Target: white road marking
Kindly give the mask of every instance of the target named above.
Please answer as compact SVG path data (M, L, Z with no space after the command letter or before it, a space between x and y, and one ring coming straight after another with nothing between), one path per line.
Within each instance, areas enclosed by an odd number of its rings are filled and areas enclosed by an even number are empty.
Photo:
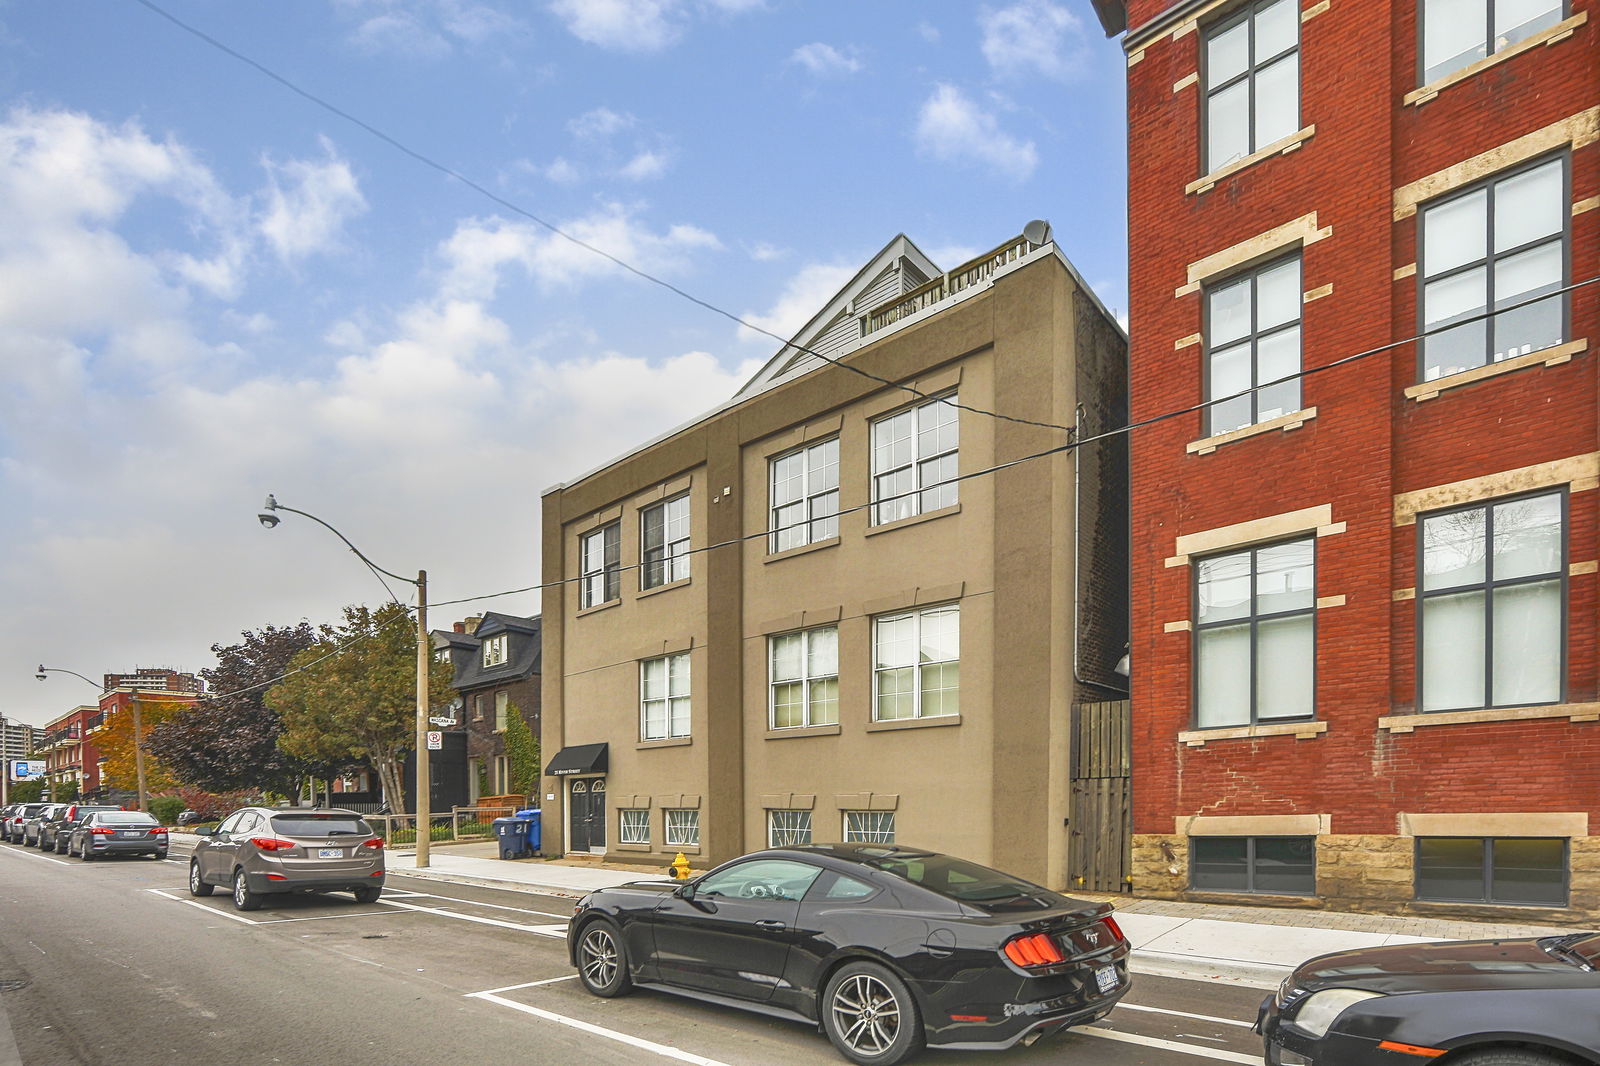
M431 914L468 922L488 925L550 936L550 926L536 926L511 922L505 920L458 913L440 909L399 902L385 898L378 901L383 905ZM562 925L560 935L564 937L566 925Z
M147 889L147 891L167 899L197 908L208 914L233 920L253 926L264 924L263 923L202 904L194 900L187 899L156 889Z
M432 893L386 893L386 896L405 898L429 898L452 901L478 907L509 911L545 917L558 918L566 921L570 916L565 914L544 912L483 902L457 897L453 897Z
M1253 1028L1253 1023L1236 1019L1224 1018L1138 1004L1129 1003L1124 1001L1117 1004L1117 1009L1125 1009L1149 1012L1247 1028Z
M1071 1028L1070 1033L1102 1038L1114 1041L1167 1050L1188 1055L1253 1066L1263 1066L1264 1060L1261 1055L1250 1055L1169 1040L1089 1026Z
M13 854L21 856L50 862L61 865L78 865L75 863L71 863L64 860L52 858L42 854L36 854L31 851L25 850L19 850L12 848L7 848L0 852L0 854Z
M544 986L575 979L580 975L574 973L558 977L487 990L487 992L476 994L481 996L534 987Z
M391 915L390 911L378 911L367 911L283 919L269 919L255 921L256 925L280 924L319 920L343 919L382 915Z
M691 1053L672 1046L660 1044L539 1008L503 998L491 992L468 993L466 998L477 998L596 1036L650 1052L663 1057L693 1064L697 1066L727 1066L719 1061Z

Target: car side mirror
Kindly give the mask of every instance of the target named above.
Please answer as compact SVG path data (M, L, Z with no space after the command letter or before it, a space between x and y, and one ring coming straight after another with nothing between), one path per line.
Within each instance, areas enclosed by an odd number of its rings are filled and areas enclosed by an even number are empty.
M675 889L673 895L681 899L688 901L694 901L696 890L696 884L693 882L688 882Z
M198 836L213 836L215 832L214 827L196 827L194 831Z

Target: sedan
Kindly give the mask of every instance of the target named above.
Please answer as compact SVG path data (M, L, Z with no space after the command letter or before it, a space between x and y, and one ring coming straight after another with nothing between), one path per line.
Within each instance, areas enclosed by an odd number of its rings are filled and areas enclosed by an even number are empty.
M1264 1037L1266 1062L1272 1066L1306 1066L1337 1063L1341 1066L1386 1066L1433 1061L1486 1066L1566 1066L1600 1061L1600 933L1581 932L1541 938L1428 943L1348 951L1317 957L1297 968L1261 1006L1256 1028Z
M196 830L200 838L190 862L189 889L194 896L209 896L217 886L231 888L235 908L244 911L259 909L270 897L292 892L351 891L358 902L372 903L380 897L385 877L383 841L357 813L342 809L270 808L252 807L233 812L214 829L202 827Z
M688 883L644 881L593 892L579 901L569 926L569 953L582 984L594 995L613 998L639 986L821 1026L840 1053L855 1063L879 1066L900 1062L927 1045L952 1049L1003 1049L1106 1016L1128 989L1128 944L1105 905L1082 902L960 858L893 845L860 843L775 848L736 859Z
M22 822L20 842L25 846L34 847L42 847L42 831L45 824L66 810L69 804L47 804L38 806L34 813L25 817Z
M149 855L165 860L169 847L169 831L150 815L139 811L110 810L90 813L73 827L68 845L68 854L78 855L85 861L116 855Z
M115 805L99 805L71 804L52 808L41 821L38 836L38 845L41 850L52 850L59 854L66 854L72 830L90 813L101 811L113 811L123 809Z

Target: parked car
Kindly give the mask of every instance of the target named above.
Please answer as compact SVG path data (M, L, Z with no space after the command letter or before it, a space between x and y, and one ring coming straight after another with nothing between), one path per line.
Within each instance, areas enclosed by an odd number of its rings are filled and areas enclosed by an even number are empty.
M1261 1006L1256 1028L1262 1034L1268 1066L1338 1063L1342 1066L1392 1066L1396 1063L1438 1061L1458 1066L1568 1066L1576 1062L1600 1062L1600 933L1578 932L1541 938L1425 943L1340 952L1314 958L1296 969Z
M735 859L690 882L644 881L592 892L579 901L569 926L569 956L585 989L600 997L618 996L637 986L654 988L820 1026L839 1052L857 1064L891 1066L928 1045L959 1049L1003 1049L1106 1016L1128 989L1128 944L1111 915L1111 904L1083 902L957 857L893 845L853 843L774 848Z
M34 813L24 818L23 822L21 843L25 846L40 847L40 833L44 822L66 808L68 804L44 804Z
M89 813L100 811L111 811L123 809L115 805L68 804L51 808L46 817L41 820L38 836L38 845L41 850L52 850L59 854L67 853L71 829Z
M152 816L144 812L116 810L91 812L73 827L69 840L68 854L77 855L85 861L116 855L152 855L158 859L166 859L169 847L169 832Z
M6 842L19 844L23 842L23 831L26 820L36 815L49 804L41 802L13 804L3 823L0 823L0 835Z
M192 809L185 809L178 814L177 821L177 825L182 826L197 824L206 820L204 816L199 812Z
M235 907L243 911L256 910L272 895L293 892L352 891L358 902L371 903L380 897L386 871L382 838L356 812L334 808L277 808L249 807L234 812L213 829L204 826L195 830L200 837L190 862L189 889L194 896L209 896L217 885L231 888Z

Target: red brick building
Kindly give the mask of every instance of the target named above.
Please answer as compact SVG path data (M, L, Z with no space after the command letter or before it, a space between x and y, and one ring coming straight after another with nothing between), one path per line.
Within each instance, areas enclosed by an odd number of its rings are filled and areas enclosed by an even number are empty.
M1133 420L1206 405L1133 434L1134 889L1145 894L1425 913L1600 913L1600 768L1597 373L1600 249L1600 5L1596 0L1094 0L1108 34L1121 34L1128 61L1131 357Z
M104 758L94 739L109 723L114 715L130 710L135 697L145 706L154 703L194 704L203 688L203 682L193 674L174 671L167 668L138 668L132 673L103 675L104 688L96 706L79 706L45 725L46 739L36 749L47 761L46 779L54 795L61 795L63 786L76 785L78 796L100 798L105 796Z

